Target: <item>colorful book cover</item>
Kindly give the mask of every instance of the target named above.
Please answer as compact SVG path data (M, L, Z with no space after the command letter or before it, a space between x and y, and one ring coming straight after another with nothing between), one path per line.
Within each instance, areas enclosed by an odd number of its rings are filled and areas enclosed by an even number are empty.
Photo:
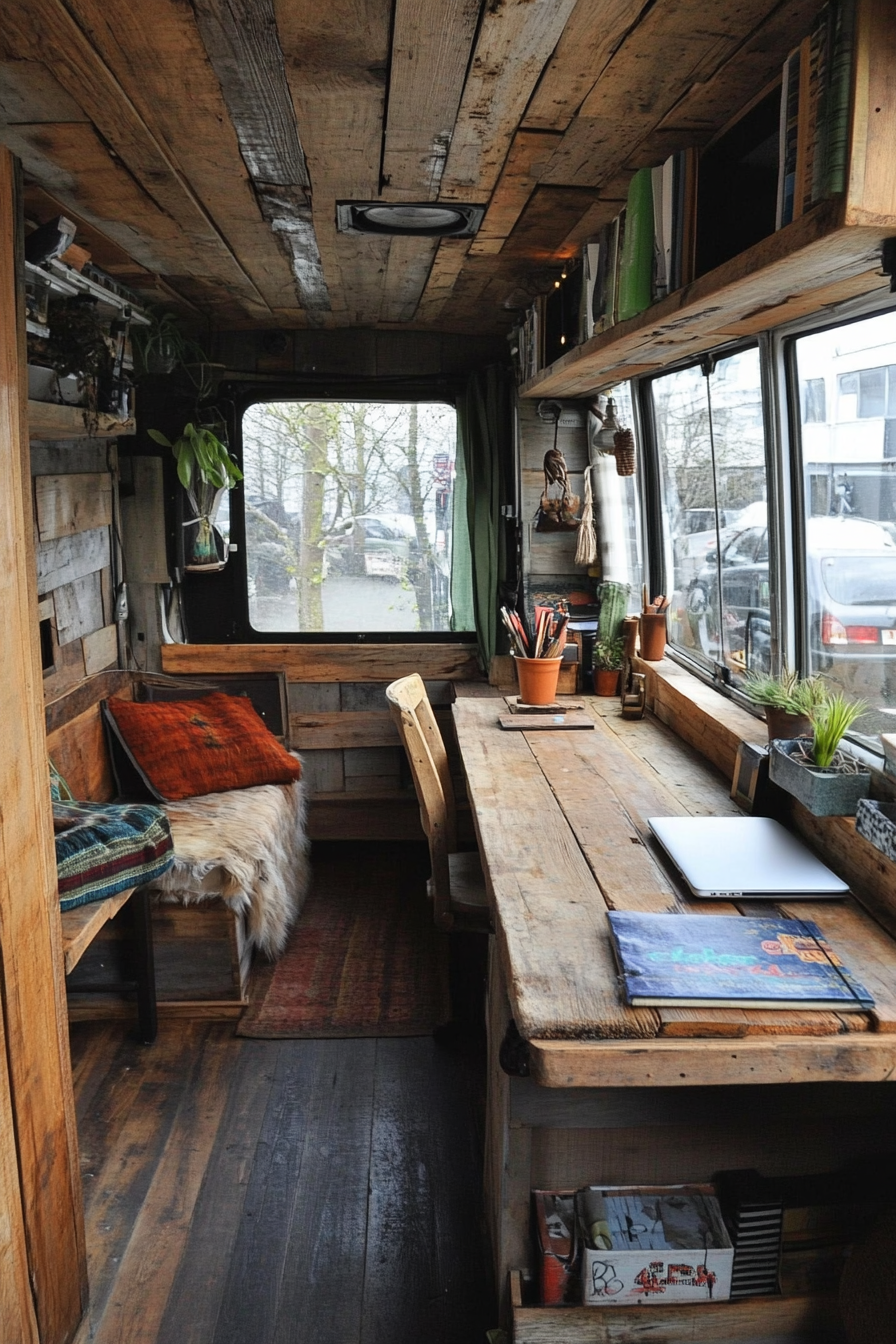
M654 257L654 221L651 168L644 168L636 172L630 184L625 213L625 230L620 260L617 303L618 321L623 321L644 311L652 302L652 284Z
M727 1006L773 1008L838 1008L849 1012L872 1008L874 1000L828 945L820 928L814 922L773 917L660 915L611 911L608 916L626 1002L634 1006Z

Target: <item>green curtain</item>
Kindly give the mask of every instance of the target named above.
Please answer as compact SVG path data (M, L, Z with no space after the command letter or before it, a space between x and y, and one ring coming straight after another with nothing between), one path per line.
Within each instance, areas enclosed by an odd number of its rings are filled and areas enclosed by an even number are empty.
M475 628L483 671L487 673L497 647L499 589L506 576L507 564L505 526L501 518L501 505L507 498L512 465L513 423L513 381L511 371L498 365L472 373L457 403L458 425L458 444L455 497L456 509L465 512L465 520L455 517L455 526L465 523L470 567L469 608L464 612L462 601L453 601L455 630ZM462 531L455 531L455 553L459 552Z

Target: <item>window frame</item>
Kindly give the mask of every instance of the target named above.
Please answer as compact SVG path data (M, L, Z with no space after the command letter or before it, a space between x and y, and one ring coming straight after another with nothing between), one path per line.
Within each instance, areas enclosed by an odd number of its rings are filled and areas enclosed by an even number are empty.
M238 463L243 466L244 450L242 429L244 414L254 404L278 401L367 401L379 403L442 402L457 412L457 403L464 381L448 377L338 378L264 378L254 375L244 380L235 380L222 388L222 400L226 400L230 417L231 447ZM242 484L230 494L230 543L236 547L223 574L229 570L230 636L234 643L261 644L355 645L476 644L476 631L297 631L257 630L250 621L245 499Z

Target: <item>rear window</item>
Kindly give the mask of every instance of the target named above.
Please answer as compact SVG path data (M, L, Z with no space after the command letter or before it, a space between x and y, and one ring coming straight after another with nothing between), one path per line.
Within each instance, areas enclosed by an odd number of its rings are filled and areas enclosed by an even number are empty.
M825 590L833 601L845 605L884 604L896 604L896 554L853 556L834 555L821 558L821 574Z

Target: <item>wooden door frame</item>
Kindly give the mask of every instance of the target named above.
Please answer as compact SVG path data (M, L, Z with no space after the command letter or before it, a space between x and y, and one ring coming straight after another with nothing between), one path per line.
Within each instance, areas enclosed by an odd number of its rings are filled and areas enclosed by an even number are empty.
M0 1337L11 1344L67 1344L73 1338L87 1301L85 1240L67 1026L38 639L36 575L28 461L26 367L23 291L21 187L18 163L5 148L0 148L0 631L0 864L0 1221L8 1216L9 1236L0 1232L0 1283L12 1271L0 1292Z

